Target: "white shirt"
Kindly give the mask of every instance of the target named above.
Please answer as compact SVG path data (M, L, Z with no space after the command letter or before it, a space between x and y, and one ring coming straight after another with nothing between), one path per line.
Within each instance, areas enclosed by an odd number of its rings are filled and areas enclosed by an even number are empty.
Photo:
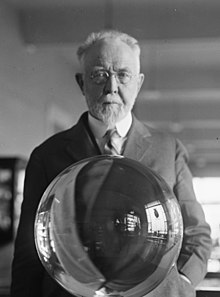
M103 152L103 148L105 141L104 137L109 127L99 120L96 119L89 114L88 119L88 123L90 128L92 132L101 151L102 152ZM126 138L126 136L131 126L132 122L132 117L131 112L130 112L126 115L127 116L117 123L116 123L115 127L118 133L122 138L122 142L125 142Z

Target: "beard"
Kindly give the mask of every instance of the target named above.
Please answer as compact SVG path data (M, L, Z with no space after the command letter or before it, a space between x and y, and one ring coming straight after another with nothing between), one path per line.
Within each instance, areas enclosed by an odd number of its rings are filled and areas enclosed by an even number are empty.
M106 103L100 102L102 103L88 104L89 110L92 116L101 121L107 126L110 127L114 127L116 123L122 119L126 114L124 107L122 103Z

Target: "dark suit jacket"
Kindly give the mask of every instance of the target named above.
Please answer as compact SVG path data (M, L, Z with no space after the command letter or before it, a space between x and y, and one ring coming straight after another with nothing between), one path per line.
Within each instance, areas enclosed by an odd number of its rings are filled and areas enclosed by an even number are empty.
M206 266L210 251L211 244L209 227L205 221L204 214L201 207L197 202L194 195L191 177L187 164L186 152L182 144L177 140L172 137L146 126L133 117L133 121L125 147L123 156L136 160L158 172L166 181L173 190L179 202L181 209L185 228L182 249L177 263L178 271L188 277L192 281L193 287L180 279L175 267L172 270L168 276L149 296L187 296L194 296L193 286L196 286L203 278L206 273ZM100 154L99 148L95 142L94 138L88 127L87 120L87 112L81 116L78 123L70 129L53 136L36 148L32 153L27 167L25 183L24 196L20 221L15 246L15 251L12 269L12 276L11 297L58 297L71 296L67 292L56 283L47 273L42 266L37 255L34 242L33 229L35 215L39 201L44 191L51 181L63 170L70 165L82 159ZM192 291L187 293L186 287Z

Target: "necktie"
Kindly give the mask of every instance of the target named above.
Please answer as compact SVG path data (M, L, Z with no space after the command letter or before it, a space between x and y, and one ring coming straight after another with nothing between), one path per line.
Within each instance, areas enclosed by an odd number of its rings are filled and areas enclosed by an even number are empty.
M113 130L108 130L106 134L106 140L107 140L104 146L104 152L105 154L114 155L119 155L121 154L122 144L122 139L118 133L116 129L111 129Z

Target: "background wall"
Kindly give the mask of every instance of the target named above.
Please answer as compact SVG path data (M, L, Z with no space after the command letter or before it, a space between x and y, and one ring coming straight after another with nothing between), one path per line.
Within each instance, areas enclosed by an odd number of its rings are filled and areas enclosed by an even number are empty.
M81 95L75 82L74 75L78 65L71 61L67 61L62 55L63 48L48 46L37 47L24 44L19 30L17 14L1 1L0 4L0 105L0 156L15 155L28 157L34 146L35 146L59 129L68 127L78 120L79 115L85 108L84 97ZM75 46L69 47L70 56L75 54Z

